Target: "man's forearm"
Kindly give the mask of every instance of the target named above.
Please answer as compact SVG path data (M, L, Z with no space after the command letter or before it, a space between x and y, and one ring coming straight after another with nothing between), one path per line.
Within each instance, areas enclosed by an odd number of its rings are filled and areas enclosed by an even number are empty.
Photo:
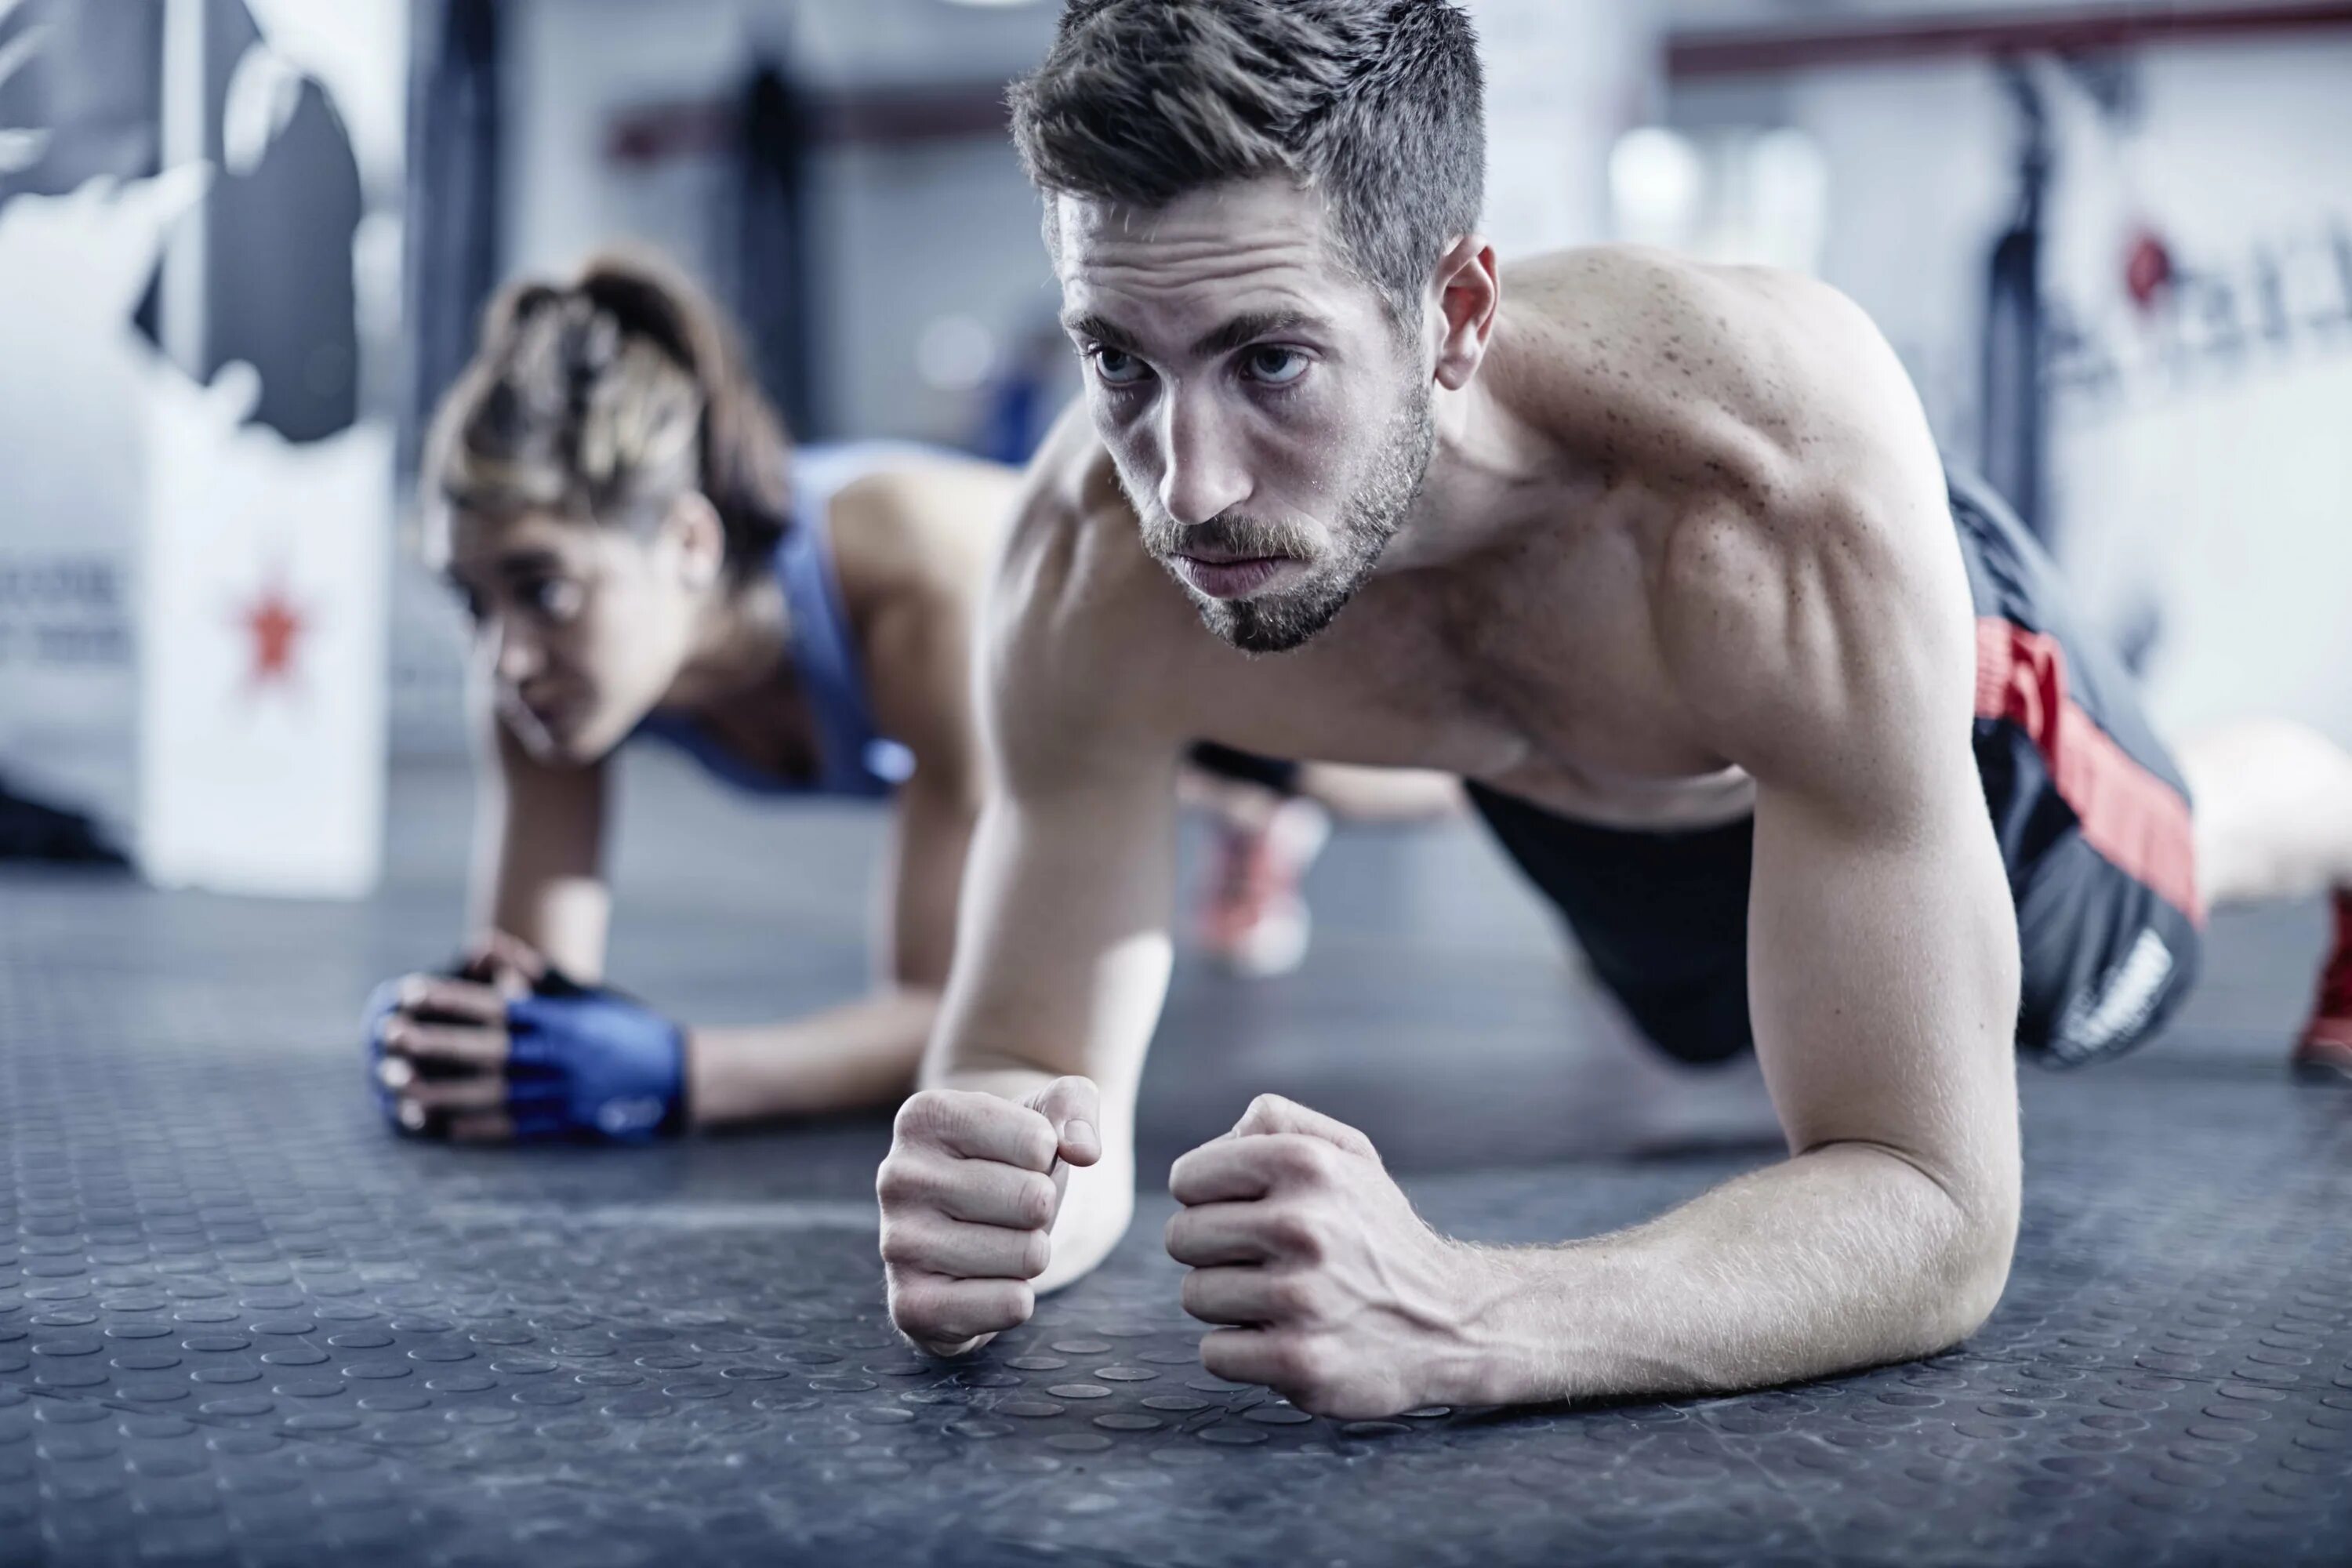
M1659 1219L1624 1232L1554 1247L1470 1249L1477 1262L1460 1324L1461 1342L1430 1370L1430 1385L1458 1404L1498 1404L1727 1390L1769 1385L1930 1353L1957 1342L1988 1316L2005 1282L2015 1227L2014 1186L1994 1180L1984 1196L1958 1195L1895 1152L1872 1144L1836 1143L1726 1184Z

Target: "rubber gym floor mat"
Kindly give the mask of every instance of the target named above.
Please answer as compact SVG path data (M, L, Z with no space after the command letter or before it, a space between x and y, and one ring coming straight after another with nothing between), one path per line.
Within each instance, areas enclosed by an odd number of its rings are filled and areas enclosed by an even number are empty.
M2352 1537L2352 1099L2206 1056L2026 1079L2029 1203L2012 1284L1994 1321L1959 1351L1927 1362L1738 1397L1506 1412L1423 1409L1388 1422L1334 1423L1204 1374L1158 1236L1169 1205L1150 1198L1109 1266L967 1363L928 1363L897 1342L883 1315L869 1183L887 1130L872 1119L634 1152L450 1150L394 1140L366 1106L349 1036L366 942L346 917L28 877L0 893L0 1563L861 1563L1467 1564L1597 1563L2344 1563ZM1412 1174L1406 1184L1433 1224L1471 1238L1533 1242L1633 1222L1762 1157L1749 1152Z

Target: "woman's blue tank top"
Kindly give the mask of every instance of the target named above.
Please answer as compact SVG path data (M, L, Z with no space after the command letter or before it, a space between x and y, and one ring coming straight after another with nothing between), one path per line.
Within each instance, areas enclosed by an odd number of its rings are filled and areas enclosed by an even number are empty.
M817 774L809 780L788 780L759 771L726 751L708 731L688 716L656 710L635 731L678 746L715 776L747 791L768 795L807 794L870 797L886 795L912 773L913 757L903 745L877 732L841 594L830 541L829 505L837 492L860 478L901 461L935 458L940 454L909 443L862 442L796 448L792 458L793 521L777 547L773 565L787 613L788 653L816 723L820 758Z

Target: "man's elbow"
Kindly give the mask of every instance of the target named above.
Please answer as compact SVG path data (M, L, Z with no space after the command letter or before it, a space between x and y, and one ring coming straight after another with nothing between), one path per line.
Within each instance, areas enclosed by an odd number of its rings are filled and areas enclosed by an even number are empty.
M1951 1200L1951 1211L1936 1247L1929 1272L1934 1284L1926 1311L1934 1351L1947 1349L1962 1342L1984 1325L2004 1293L2011 1268L2020 1216L2020 1196L2013 1184L1995 1184L1993 1190Z
M1903 1227L1909 1233L1912 1289L1898 1289L1887 1300L1895 1313L1894 1334L1912 1354L1931 1354L1953 1347L1980 1328L1993 1311L2007 1287L2019 1227L2021 1190L2021 1173L2012 1160L1932 1161L1891 1142L1870 1145L1904 1174Z

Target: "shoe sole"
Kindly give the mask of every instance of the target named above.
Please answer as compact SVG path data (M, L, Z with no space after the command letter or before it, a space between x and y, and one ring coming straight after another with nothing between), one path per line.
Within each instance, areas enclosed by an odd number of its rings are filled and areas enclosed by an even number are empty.
M2332 1038L2315 1039L2307 1038L2299 1043L2290 1063L2293 1075L2301 1080L2352 1083L2352 1044Z

